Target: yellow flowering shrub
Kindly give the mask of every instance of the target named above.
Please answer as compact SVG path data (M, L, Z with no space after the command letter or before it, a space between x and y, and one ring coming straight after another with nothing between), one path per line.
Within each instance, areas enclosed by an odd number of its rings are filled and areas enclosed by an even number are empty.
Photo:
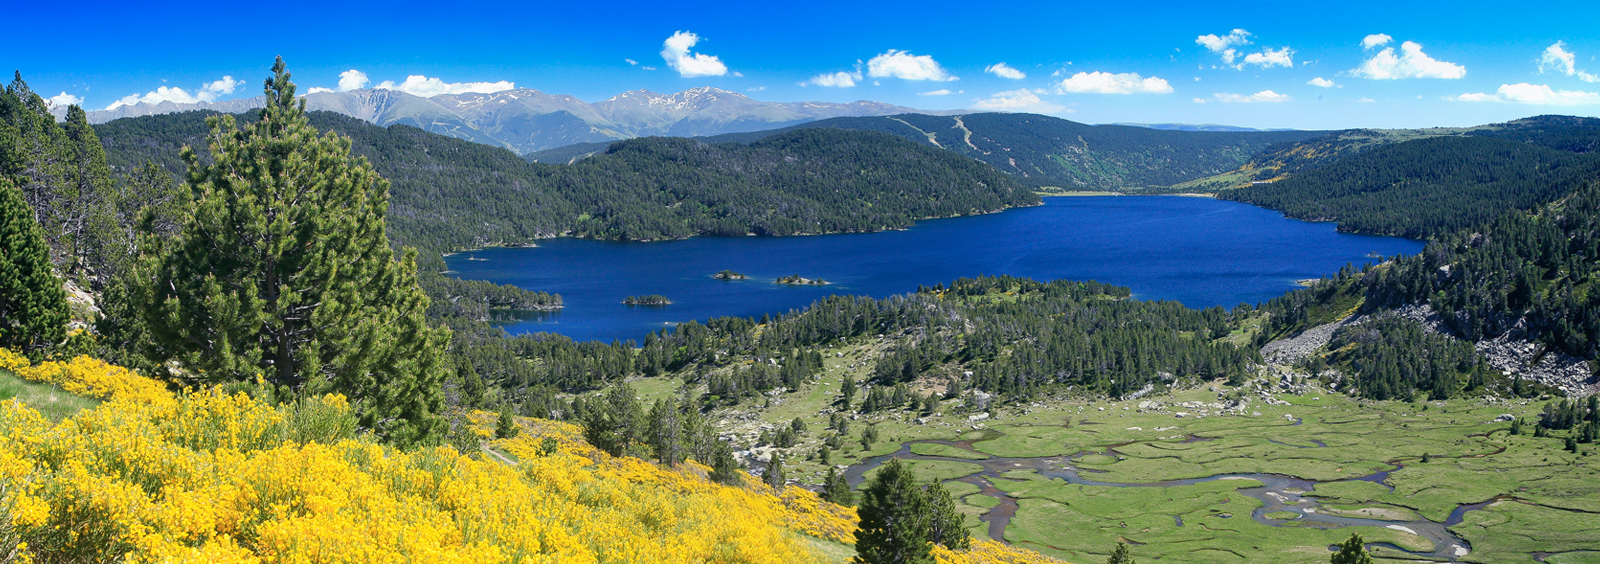
M933 556L938 564L1065 564L1063 561L1046 556L1036 552L1015 547L991 540L983 539L974 539L969 550L957 552L938 545L933 546Z
M142 401L155 403L171 402L173 397L160 381L145 377L125 368L109 364L87 356L78 356L67 362L47 361L34 366L23 356L7 349L0 349L0 368L10 371L27 380L56 384L66 391L78 395L100 399L109 399L113 396L132 401Z
M586 563L671 562L788 564L824 561L803 535L851 543L857 520L855 510L823 502L812 492L792 486L776 491L750 478L741 486L716 485L705 478L708 468L692 462L668 469L637 458L610 456L584 443L576 426L553 421L521 420L522 434L489 443L502 456L466 457L447 447L400 451L340 429L351 408L340 395L275 406L215 389L178 394L126 370L86 358L32 366L1 350L0 365L29 379L53 382L104 398L106 402L54 424L19 402L0 402L0 562L295 562ZM959 554L936 548L941 564L1048 563L1039 555L984 541ZM480 428L493 425L493 414L475 413L471 418Z

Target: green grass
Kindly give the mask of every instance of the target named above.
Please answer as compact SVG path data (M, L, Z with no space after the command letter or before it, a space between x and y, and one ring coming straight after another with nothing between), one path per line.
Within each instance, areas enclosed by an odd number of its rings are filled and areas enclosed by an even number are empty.
M84 397L62 391L52 385L27 381L8 371L0 370L0 401L18 400L38 411L51 421L59 421L72 415L83 409L97 406L100 402L94 399Z
M912 445L911 450L913 454L975 460L980 460L989 458L989 456L948 445L931 443L918 443Z
M1348 514L1443 520L1456 506L1506 496L1516 497L1474 514L1455 531L1475 547L1468 562L1528 561L1531 550L1559 552L1551 562L1585 562L1600 558L1600 470L1600 456L1583 457L1561 450L1564 433L1548 439L1506 435L1507 423L1491 423L1500 413L1533 419L1544 403L1489 404L1481 400L1411 403L1361 401L1327 391L1272 396L1284 406L1253 401L1246 410L1260 416L1199 416L1201 409L1177 407L1178 402L1213 403L1232 390L1215 381L1222 394L1198 388L1145 397L1169 405L1164 412L1140 412L1136 402L1060 398L996 411L991 419L974 423L950 400L929 417L898 412L858 415L831 463L853 465L868 457L896 452L903 442L932 439L973 441L972 449L987 456L1040 457L1090 452L1073 462L1078 468L1102 471L1085 477L1104 482L1143 483L1235 473L1269 473L1321 481L1309 495ZM1343 540L1355 529L1372 542L1389 542L1416 550L1432 550L1424 538L1384 527L1320 529L1296 519L1279 528L1254 523L1249 516L1260 503L1237 490L1260 485L1252 480L1226 480L1169 488L1080 487L1015 469L989 482L1019 501L1019 511L1004 534L1009 541L1075 562L1102 561L1119 538L1144 543L1130 546L1140 560L1186 562L1327 562L1327 546ZM786 460L791 478L819 484L827 468L805 457L833 432L824 429L844 375L867 379L873 363L863 355L881 350L885 341L867 337L823 350L826 368L817 381L761 407L760 400L711 414L726 432L801 418L810 428ZM947 445L917 444L911 452L954 460L910 462L919 478L948 480L978 472L978 454ZM965 482L945 481L974 535L987 535L987 525L977 519L1001 502ZM1387 486L1363 481L1331 482L1393 469L1392 460L1406 467L1389 475ZM882 439L864 452L857 440L869 424L876 424ZM1418 461L1425 452L1433 457L1427 465ZM1186 443L1190 435L1209 439Z

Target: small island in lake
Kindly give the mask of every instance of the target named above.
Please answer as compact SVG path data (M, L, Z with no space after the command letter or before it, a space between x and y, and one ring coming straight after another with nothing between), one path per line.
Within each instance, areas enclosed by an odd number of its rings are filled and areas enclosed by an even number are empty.
M671 300L664 296L651 294L653 295L634 296L630 296L625 299L623 303L627 305L654 306L663 306L672 304Z
M775 283L779 284L798 285L826 285L831 283L821 279L807 279L796 274L777 278Z
M713 278L717 280L744 280L748 278L745 275L734 271L725 269L713 275Z

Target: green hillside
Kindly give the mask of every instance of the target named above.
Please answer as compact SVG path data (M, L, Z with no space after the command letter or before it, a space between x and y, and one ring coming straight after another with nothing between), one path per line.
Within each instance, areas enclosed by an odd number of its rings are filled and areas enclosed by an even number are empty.
M800 129L829 128L883 132L978 159L1032 187L1052 187L1071 191L1140 190L1177 184L1233 170L1270 145L1318 137L1325 132L1289 131L1230 132L1161 130L1142 127L1113 125L1089 125L1036 114L981 113L958 116L907 114L885 117L855 117L827 119L778 130L728 134L706 138L714 142L734 141L746 143ZM569 162L600 151L606 144L596 143L559 148L530 154L525 157L534 162Z
M786 132L749 145L676 138L644 138L615 143L602 154L570 166L527 163L510 151L428 133L409 126L376 127L335 113L315 112L311 122L320 130L351 136L355 153L368 158L391 183L390 232L396 243L439 252L489 245L518 244L559 235L632 240L672 239L700 235L791 235L838 232L862 232L905 227L919 219L984 213L1038 203L1038 198L1011 178L973 160L876 132L817 129ZM125 172L149 159L181 175L178 147L201 144L208 114L197 112L117 120L97 127L112 167Z
M1356 138L1342 137L1325 145L1327 152L1309 153L1289 162L1277 175L1290 168L1297 171L1283 179L1219 192L1219 197L1277 209L1294 218L1318 221L1338 221L1340 230L1421 238L1487 223L1510 209L1529 209L1561 197L1600 173L1600 159L1518 141L1470 136L1425 138L1365 147Z

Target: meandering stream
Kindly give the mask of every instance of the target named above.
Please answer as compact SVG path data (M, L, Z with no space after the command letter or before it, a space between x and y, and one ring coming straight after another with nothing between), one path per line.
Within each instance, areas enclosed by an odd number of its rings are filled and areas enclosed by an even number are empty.
M973 448L972 441L924 440L903 443L897 452L869 458L847 470L845 476L851 487L861 486L866 473L892 459L957 462L979 465L981 472L951 480L976 485L980 494L998 499L1001 503L979 518L988 524L988 535L995 540L1005 542L1004 531L1018 510L1018 499L994 486L992 480L1014 470L1035 471L1041 476L1063 480L1071 484L1112 487L1162 487L1183 486L1223 480L1252 480L1261 482L1263 486L1238 489L1239 493L1261 501L1263 505L1252 512L1251 518L1263 525L1279 527L1295 521L1297 525L1330 528L1357 526L1392 528L1413 533L1432 542L1435 550L1429 552L1412 552L1389 543L1372 543L1368 546L1379 546L1419 556L1455 561L1470 553L1470 544L1447 529L1461 522L1467 512L1483 508L1499 499L1457 507L1442 523L1419 517L1414 520L1386 520L1341 516L1330 513L1315 493L1316 487L1324 482L1274 474L1252 473L1230 473L1198 478L1142 483L1105 482L1086 478L1081 475L1098 471L1077 468L1073 462L1086 455L1097 454L1117 456L1116 448L1130 443L1109 446L1099 451L1086 451L1073 454L1037 457L994 457L975 459L914 454L910 451L913 444L924 443L946 445L989 457ZM1336 481L1369 481L1388 486L1383 480L1403 465L1391 461L1393 468L1369 475ZM1298 515L1293 519L1278 519L1267 516L1276 512L1289 512ZM1315 446L1289 445L1304 448L1325 448L1325 444L1314 440ZM1173 517L1177 526L1185 526L1180 515ZM1202 437L1190 436L1189 441L1212 440Z

